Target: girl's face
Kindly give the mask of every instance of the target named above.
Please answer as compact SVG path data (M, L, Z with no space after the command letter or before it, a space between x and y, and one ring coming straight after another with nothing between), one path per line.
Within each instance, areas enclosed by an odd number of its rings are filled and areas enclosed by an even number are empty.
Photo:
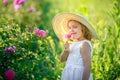
M68 22L69 33L71 34L71 39L75 40L73 41L78 41L84 39L84 36L82 30L82 26L79 22L72 20Z

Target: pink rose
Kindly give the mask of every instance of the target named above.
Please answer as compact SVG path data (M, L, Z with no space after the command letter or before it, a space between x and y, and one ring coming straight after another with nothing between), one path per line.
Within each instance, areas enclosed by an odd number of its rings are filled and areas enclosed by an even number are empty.
M6 47L4 50L6 52L8 52Z
M42 30L41 31L41 37L45 37L46 35L46 31Z
M26 1L24 0L17 0L18 5L19 4L22 4Z
M8 0L3 0L3 2L6 6L8 4Z
M4 49L4 50L6 53L10 53L16 50L16 46L12 46L11 48L11 46L9 47Z
M13 4L16 12L17 11L21 8L21 5L26 1L24 0L14 0Z
M70 34L65 34L65 38L70 39L71 38L71 34L69 33Z
M38 29L35 30L36 35L40 35L40 32L42 32Z
M26 1L24 0L14 0L14 5L20 5L24 3Z
M31 7L28 9L28 12L32 12L35 11L35 8Z
M10 69L6 71L4 77L5 75L5 79L9 80L13 80L15 76L15 72L12 70Z
M7 50L8 52L12 52L13 50L13 48L12 47L8 47Z
M21 7L21 5L14 5L15 11L18 11Z
M45 37L46 35L46 31L38 29L36 30L35 31L36 35L40 36L41 37Z
M7 47L9 48L5 48L4 51L8 53L10 53L14 50L13 49L12 47Z

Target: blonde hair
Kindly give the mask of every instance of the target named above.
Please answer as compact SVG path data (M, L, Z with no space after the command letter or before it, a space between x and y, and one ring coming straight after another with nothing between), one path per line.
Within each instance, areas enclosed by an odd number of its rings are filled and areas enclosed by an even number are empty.
M81 26L83 34L86 39L91 40L93 38L92 34L87 27L78 21L74 20L70 20L68 22L72 21L76 21L76 22L80 23L80 24L82 27Z

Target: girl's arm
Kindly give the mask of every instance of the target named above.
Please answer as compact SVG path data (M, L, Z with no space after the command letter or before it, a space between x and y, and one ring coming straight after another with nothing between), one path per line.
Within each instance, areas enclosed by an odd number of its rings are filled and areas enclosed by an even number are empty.
M63 62L65 62L66 61L69 54L70 49L69 48L69 43L67 41L64 46L64 50L62 54L61 55L60 61Z
M88 80L90 75L91 63L91 53L90 55L91 50L90 45L86 42L85 41L81 47L81 54L83 59L84 69L82 80Z

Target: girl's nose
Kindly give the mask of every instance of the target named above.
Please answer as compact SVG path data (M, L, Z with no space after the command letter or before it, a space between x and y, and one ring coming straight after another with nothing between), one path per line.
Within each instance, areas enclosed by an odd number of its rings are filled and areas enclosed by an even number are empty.
M72 32L74 31L72 27L69 31Z

